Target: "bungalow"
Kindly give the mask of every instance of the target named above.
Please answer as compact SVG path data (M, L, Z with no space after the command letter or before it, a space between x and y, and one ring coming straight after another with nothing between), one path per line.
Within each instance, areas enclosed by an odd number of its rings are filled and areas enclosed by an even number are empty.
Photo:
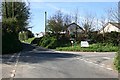
M83 33L84 32L83 28L76 24L76 23L72 23L68 25L67 30L69 33L69 34L77 32L78 33Z
M103 33L115 31L116 32L120 32L120 23L116 23L108 22L99 32L100 33L102 33L105 32Z

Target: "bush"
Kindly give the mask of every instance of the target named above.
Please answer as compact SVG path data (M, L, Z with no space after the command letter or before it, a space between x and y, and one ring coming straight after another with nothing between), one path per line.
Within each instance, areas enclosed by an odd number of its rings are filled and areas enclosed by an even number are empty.
M114 61L114 64L119 73L120 73L120 47L119 50L116 54Z
M40 40L44 37L39 37L41 38L36 38L33 40L32 40L30 44L35 44L39 45Z
M56 48L57 44L57 38L54 36L52 37L48 35L46 36L45 36L40 40L39 45L40 46L48 48Z
M20 41L24 41L28 39L28 33L25 31L23 31L19 33L19 39Z
M116 46L118 46L118 44L120 40L119 36L120 38L120 32L117 32L105 33L103 38L103 34L99 34L96 32L92 32L90 33L89 34L88 40L89 39L92 41L89 43L112 43Z
M48 34L50 35L46 35L41 38L38 45L44 47L54 49L57 47L62 47L65 46L63 47L70 45L70 40L64 35L59 35L59 37L54 35L55 34Z
M20 41L19 41L17 36L15 35L17 34L11 33L4 33L4 35L2 35L2 54L7 54L11 53L18 52L21 50L22 50L22 45Z

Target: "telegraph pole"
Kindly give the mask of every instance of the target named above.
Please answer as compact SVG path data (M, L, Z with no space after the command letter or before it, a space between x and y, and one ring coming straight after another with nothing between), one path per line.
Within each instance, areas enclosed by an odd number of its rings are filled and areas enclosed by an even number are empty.
M46 35L47 27L46 28L47 21L47 12L45 10L45 33Z

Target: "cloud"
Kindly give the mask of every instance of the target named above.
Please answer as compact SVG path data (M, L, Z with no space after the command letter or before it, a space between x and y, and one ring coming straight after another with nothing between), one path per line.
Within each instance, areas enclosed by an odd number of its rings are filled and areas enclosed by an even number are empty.
M70 14L70 12L62 8L59 8L49 3L46 3L47 6L56 10L56 11L60 10L62 12L66 14Z

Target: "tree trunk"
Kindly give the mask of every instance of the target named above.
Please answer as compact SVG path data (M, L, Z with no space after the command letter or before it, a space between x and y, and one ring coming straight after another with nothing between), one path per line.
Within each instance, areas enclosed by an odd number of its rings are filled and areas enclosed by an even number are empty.
M5 8L6 18L8 18L8 12L6 0L5 1Z

